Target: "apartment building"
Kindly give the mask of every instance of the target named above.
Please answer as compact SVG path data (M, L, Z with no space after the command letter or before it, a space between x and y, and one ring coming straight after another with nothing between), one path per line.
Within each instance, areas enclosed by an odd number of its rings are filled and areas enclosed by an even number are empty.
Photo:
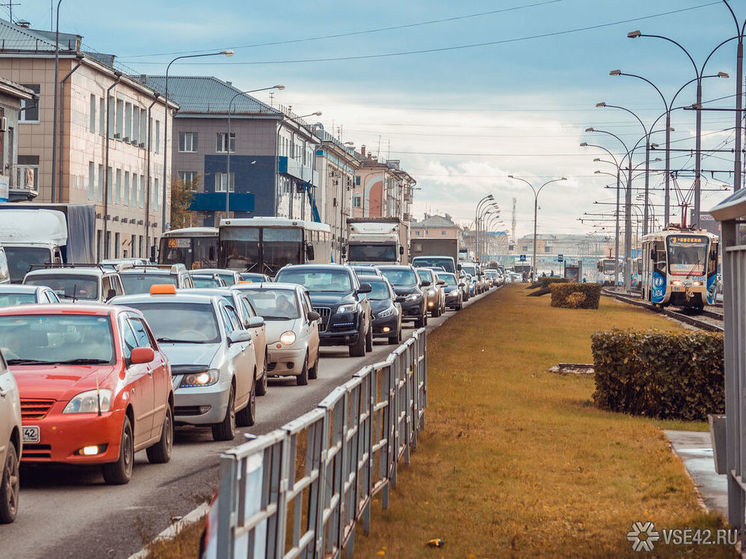
M400 161L396 160L380 161L367 152L365 146L361 146L360 158L361 163L355 174L355 180L352 195L352 217L397 217L408 224L411 220L411 207L413 192L416 182L408 173L400 168Z
M319 187L317 191L317 203L320 213L321 221L330 225L333 239L333 252L335 261L340 261L341 251L346 233L346 219L351 215L352 191L356 172L359 168L361 162L353 147L344 143L324 130L323 126L317 124L314 128L316 136L321 140L321 144L316 151L316 166L319 177Z
M432 215L425 213L423 220L413 220L410 229L412 239L422 238L429 239L460 239L461 227L455 223L449 214L441 215Z
M0 76L18 83L37 94L38 102L23 101L18 126L18 160L15 176L17 188L37 191L39 202L88 203L96 206L96 245L99 258L148 255L167 224L170 211L170 173L163 174L163 155L170 146L164 145L162 132L165 119L171 120L176 104L171 102L167 113L163 98L154 90L115 68L115 56L88 52L82 48L82 36L60 32L58 46L53 32L22 27L0 19ZM52 178L55 47L59 48L59 89L56 176Z
M241 91L228 82L207 76L168 76L169 99L174 99L180 107L175 116L171 135L174 139L171 155L171 171L186 185L197 185L190 208L195 214L193 225L213 226L225 215L227 193L228 209L233 217L277 216L311 220L311 210L306 186L314 196L320 183L314 166L315 152L321 140L313 134L310 125L284 107L272 107ZM161 92L165 92L165 77L147 75L139 79ZM228 126L229 103L232 107L229 135Z
M21 189L16 187L16 173L18 146L18 138L17 134L21 105L33 101L34 97L34 92L14 82L0 77L0 202L30 201L38 194L36 190L27 188Z

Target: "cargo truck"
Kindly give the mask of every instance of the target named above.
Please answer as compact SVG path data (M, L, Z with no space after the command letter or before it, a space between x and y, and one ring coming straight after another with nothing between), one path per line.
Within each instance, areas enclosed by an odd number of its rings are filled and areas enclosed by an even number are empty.
M398 218L347 218L347 240L345 256L345 261L350 264L409 264L408 243L408 226Z
M65 204L9 203L0 205L0 245L5 249L12 283L21 283L25 275L32 267L52 263L94 263L96 259L94 248L95 228L95 206L86 204Z
M413 263L420 266L443 266L447 272L455 273L458 267L459 259L459 244L458 239L422 238L416 238L411 240L411 248L410 253Z

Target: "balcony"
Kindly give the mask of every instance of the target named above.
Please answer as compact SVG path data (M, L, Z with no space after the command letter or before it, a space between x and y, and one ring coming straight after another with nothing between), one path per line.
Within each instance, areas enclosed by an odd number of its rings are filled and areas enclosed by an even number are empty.
M312 186L319 186L318 173L309 166L303 166L302 161L285 156L280 156L278 159L278 169L279 173L285 174L303 181L310 182Z

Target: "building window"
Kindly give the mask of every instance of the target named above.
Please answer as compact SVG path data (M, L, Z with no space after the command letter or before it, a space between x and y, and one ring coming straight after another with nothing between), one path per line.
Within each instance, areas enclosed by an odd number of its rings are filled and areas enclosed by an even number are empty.
M160 140L160 121L156 120L155 123L155 133L154 144L155 142L154 150L156 154L160 152L159 148Z
M193 188L194 178L195 173L192 171L178 171L179 179L185 187L192 189Z
M124 118L124 139L126 142L130 142L132 138L132 105L129 103L125 103Z
M361 206L361 197L359 196L354 196L353 199L353 207L358 208L362 207Z
M139 140L142 147L146 147L147 135L147 113L143 108L140 113L140 138Z
M104 182L103 165L98 165L98 193L97 198L100 203L103 199Z
M120 256L120 233L116 232L118 233L115 233L114 242L114 258L119 258Z
M97 260L100 260L104 258L103 251L102 229L96 229L96 238L97 256Z
M140 175L140 185L139 206L140 208L144 208L144 204L146 192L146 179L144 175Z
M105 135L106 116L105 103L105 98L99 98L99 116L98 123L99 129L98 131L101 136Z
M361 182L361 177L357 176L354 177L354 182L355 186L360 186Z
M19 122L35 123L39 122L39 101L38 96L40 92L40 84L21 84L25 87L32 90L37 94L37 99L21 100L21 104L19 116Z
M95 165L93 162L89 162L89 166L88 189L88 196L89 200L93 200L95 197L95 183L96 179L95 170Z
M16 181L17 186L21 188L32 189L36 189L38 184L39 164L39 156L19 155L18 158Z
M215 192L225 192L227 183L227 173L215 173ZM235 174L231 171L230 178L230 191L233 192L235 191Z
M95 95L91 94L90 96L89 119L89 130L92 134L96 132L96 117L97 99Z
M195 132L179 132L179 136L178 149L179 152L197 152L197 144L198 134Z
M120 99L116 99L116 138L122 139L124 118L124 101Z
M444 236L446 235L446 231L445 230L441 230L441 235Z
M131 183L131 207L137 207L138 203L138 175L132 172Z
M114 138L115 128L115 99L110 97L109 96L108 105L107 115L108 122L109 138Z
M115 203L120 203L121 199L122 177L122 173L121 169L116 169L116 182L115 199Z
M112 178L113 176L111 167L107 167L106 186L107 193L106 194L106 198L108 203L112 203L112 189L113 191Z
M155 178L154 182L153 197L153 209L156 210L158 209L159 195L159 179Z
M130 173L127 171L125 171L124 176L124 187L123 204L128 206L130 199Z
M415 236L420 236L420 231L418 230L416 231L415 232Z
M228 151L227 142L228 133L217 133L217 140L216 151L219 153L225 153ZM235 133L230 133L230 151L231 153L235 152Z
M138 145L140 142L140 108L136 106L133 106L132 123L132 136L131 140L134 145Z

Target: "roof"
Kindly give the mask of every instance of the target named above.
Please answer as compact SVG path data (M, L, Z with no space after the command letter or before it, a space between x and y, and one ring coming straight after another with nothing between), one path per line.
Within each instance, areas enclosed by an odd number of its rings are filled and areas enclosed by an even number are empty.
M20 51L43 52L55 52L55 48L54 33L48 31L36 30L18 26L5 19L0 19L0 52L15 52ZM82 38L82 36L63 33L59 33L59 49L62 51L77 51L79 47L79 42Z
M56 303L52 304L35 304L12 306L0 308L0 315L16 315L21 314L25 315L32 314L64 314L68 315L75 314L100 315L109 315L120 310L108 304L90 304L68 303Z
M453 228L459 229L460 227L451 220L449 216L431 215L426 215L424 219L420 221L412 222L411 225L412 228L425 228L430 227Z
M35 96L35 92L17 83L0 76L0 92L18 99L31 99Z
M161 302L165 301L177 303L199 303L206 304L219 298L216 296L192 294L185 293L182 291L175 294L151 295L149 293L118 296L110 300L109 304L116 305L126 306L133 303L147 303L156 301Z
M34 285L12 284L7 284L5 285L0 285L0 294L10 294L31 293L35 293L37 290L46 288L43 286Z
M244 283L231 286L229 289L241 291L247 290L264 289L276 289L289 290L306 289L305 287L298 284L283 282L255 282L253 283Z
M220 227L231 226L284 227L298 227L311 230L330 232L331 230L330 225L324 223L279 217L259 216L260 217L220 219Z
M282 117L282 112L245 93L230 84L215 77L207 76L168 76L168 97L179 104L181 113L198 113L227 115L229 103L234 96L238 95L233 101L233 114L250 113L254 114L261 113ZM146 75L134 76L139 81L165 95L165 76Z
M51 274L56 275L93 275L100 276L117 274L115 271L103 269L96 267L67 267L63 268L59 267L52 267L32 270L28 272L27 276L31 276Z

